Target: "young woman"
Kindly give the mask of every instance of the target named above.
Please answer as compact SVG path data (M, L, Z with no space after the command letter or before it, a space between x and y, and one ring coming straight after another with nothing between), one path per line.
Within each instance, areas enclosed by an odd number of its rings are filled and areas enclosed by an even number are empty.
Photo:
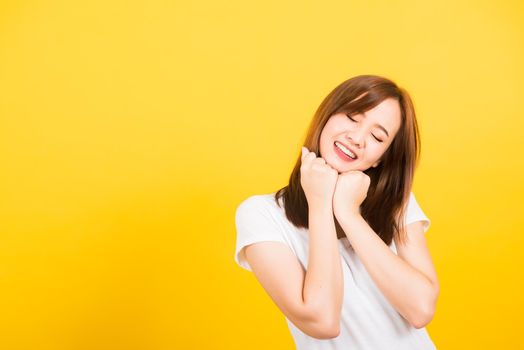
M420 141L414 108L408 93L389 79L372 75L360 75L344 81L325 98L314 115L300 155L290 177L288 185L273 193L254 195L246 199L237 207L235 217L237 232L235 262L253 273L264 289L284 315L298 350L325 349L379 350L436 349L425 328L434 316L439 290L439 284L424 235L431 223L418 204L412 191L413 178L420 152Z

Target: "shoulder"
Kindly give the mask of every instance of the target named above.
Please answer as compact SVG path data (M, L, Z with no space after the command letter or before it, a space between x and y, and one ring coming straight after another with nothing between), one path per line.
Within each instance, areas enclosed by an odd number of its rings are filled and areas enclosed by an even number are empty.
M267 212L273 211L277 206L274 196L274 192L269 194L258 194L252 195L243 200L237 205L236 210L236 215L242 215L258 213Z
M406 206L405 217L404 215L405 224L408 225L418 221L422 221L423 225L423 231L426 232L431 224L431 221L419 204L415 195L411 190L409 200Z
M237 237L236 241L235 260L239 265L249 270L251 270L244 255L244 247L248 246L255 243L267 241L279 242L288 244L285 230L282 224L282 216L276 209L276 203L271 194L264 194L260 195L253 195L243 200L236 208L235 220Z

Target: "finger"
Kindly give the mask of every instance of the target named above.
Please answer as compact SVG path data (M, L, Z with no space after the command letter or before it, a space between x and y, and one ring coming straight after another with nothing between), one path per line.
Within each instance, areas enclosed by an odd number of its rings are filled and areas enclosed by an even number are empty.
M305 155L303 163L308 165L312 163L313 161L317 159L316 154L315 152L311 151L309 153Z
M316 158L316 153L312 151L309 151L306 147L302 147L305 148L305 153L302 157L302 164L307 163L308 163L312 160Z
M329 165L321 163L315 162L314 161L311 165L311 168L322 170L328 170L332 169Z
M309 152L309 149L308 151L307 147L302 146L301 152L302 150L301 159L303 161L305 157Z

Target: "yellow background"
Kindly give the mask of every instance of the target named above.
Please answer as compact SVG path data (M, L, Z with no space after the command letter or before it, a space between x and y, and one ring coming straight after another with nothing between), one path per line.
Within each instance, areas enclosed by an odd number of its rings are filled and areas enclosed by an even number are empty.
M407 89L414 99L422 138L422 159L416 175L414 194L433 224L426 234L442 287L436 315L427 329L439 349L522 349L523 289L523 175L524 9L522 1L322 1L100 1L63 1L4 1L0 3L0 299L0 348L13 349L293 349L293 342L282 315L252 275L233 262L235 239L234 212L238 203L252 194L269 193L286 184L310 119L323 98L340 82L359 74L383 74Z

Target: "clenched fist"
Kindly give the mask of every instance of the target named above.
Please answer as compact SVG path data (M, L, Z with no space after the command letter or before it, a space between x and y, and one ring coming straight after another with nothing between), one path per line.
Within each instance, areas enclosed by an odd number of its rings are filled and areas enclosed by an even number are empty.
M317 157L315 153L310 151L305 147L302 147L302 151L300 172L301 176L300 180L309 205L333 205L333 197L337 180L338 172L328 164L326 162L322 157Z
M366 174L358 170L354 170L339 174L333 199L333 208L336 219L349 215L360 215L360 206L367 196L370 183L370 177Z

